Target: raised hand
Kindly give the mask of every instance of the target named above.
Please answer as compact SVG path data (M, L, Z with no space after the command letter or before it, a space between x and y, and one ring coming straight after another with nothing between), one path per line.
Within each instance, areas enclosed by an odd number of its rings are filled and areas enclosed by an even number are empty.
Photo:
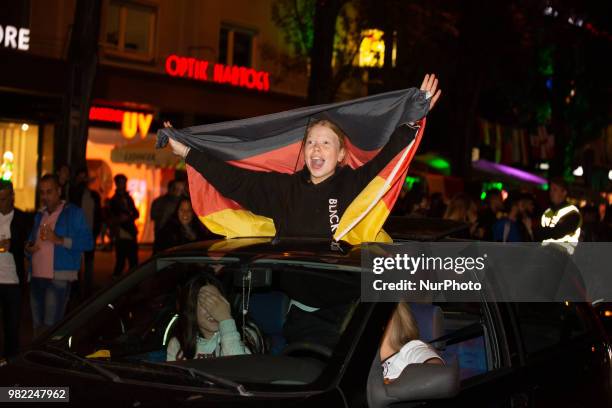
M435 105L440 97L442 91L437 89L438 85L438 80L434 74L426 74L420 87L421 90L427 92L428 98L430 98L430 103L429 110L433 109Z
M169 144L174 154L184 159L187 155L190 149L190 148L182 143L177 141L172 138L169 138ZM168 121L164 121L163 124L165 128L173 128L172 124Z

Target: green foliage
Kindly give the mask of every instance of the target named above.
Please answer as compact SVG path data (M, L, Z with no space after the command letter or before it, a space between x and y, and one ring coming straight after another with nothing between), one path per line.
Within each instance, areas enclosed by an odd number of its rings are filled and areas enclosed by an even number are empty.
M291 48L294 57L298 57L307 58L313 45L314 33L314 20L316 0L275 0L272 6L272 19L276 26L280 28L285 41Z
M554 51L554 46L547 46L540 49L538 56L538 70L541 75L546 76L552 76L554 73L554 62L553 64L554 58L553 59Z

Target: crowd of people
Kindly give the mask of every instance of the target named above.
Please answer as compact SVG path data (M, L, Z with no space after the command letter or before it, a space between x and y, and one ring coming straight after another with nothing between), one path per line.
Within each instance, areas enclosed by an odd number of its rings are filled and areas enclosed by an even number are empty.
M70 301L80 302L93 292L94 261L97 241L103 245L108 238L115 253L114 279L125 272L126 263L132 268L138 266L138 230L136 224L139 212L127 188L127 177L121 173L114 176L115 190L113 196L104 201L98 192L90 188L91 179L86 168L81 168L73 173L68 165L61 165L56 173L42 176L38 185L40 208L34 213L24 212L15 207L15 192L11 181L0 180L0 309L2 313L4 349L0 356L12 356L18 352L23 306L30 303L34 338L62 319ZM184 177L169 182L168 192L152 202L151 216L155 229L154 252L185 243L202 240L214 236L201 223L193 212ZM29 302L25 302L24 296L29 296Z
M458 193L445 203L442 193L427 194L422 189L404 190L392 211L392 215L414 217L440 218L463 222L468 228L456 237L496 242L540 242L550 239L558 239L575 232L579 231L576 241L591 242L612 240L612 206L607 205L603 212L594 204L588 204L579 208L570 204L568 200L569 185L561 178L551 179L548 201L538 200L532 192L512 191L507 193L497 189L492 189L486 192L486 197L482 200L465 192ZM562 222L557 222L553 225L544 221L548 216L564 208L573 210L563 216Z

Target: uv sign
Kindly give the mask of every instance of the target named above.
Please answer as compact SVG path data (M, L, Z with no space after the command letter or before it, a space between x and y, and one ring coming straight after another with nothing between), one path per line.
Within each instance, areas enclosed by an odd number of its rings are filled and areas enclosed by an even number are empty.
M152 122L153 116L152 114L141 113L135 112L125 112L123 116L122 125L122 134L125 138L130 139L134 138L138 132L140 134L141 138L145 138L150 128Z

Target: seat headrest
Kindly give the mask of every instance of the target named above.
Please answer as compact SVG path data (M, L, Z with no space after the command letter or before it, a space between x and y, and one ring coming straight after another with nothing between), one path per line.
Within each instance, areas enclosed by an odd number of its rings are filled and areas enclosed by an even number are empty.
M282 333L283 327L289 304L289 299L284 293L275 291L261 293L252 293L250 297L249 306L249 314L253 320L264 333L269 335Z
M429 304L415 303L409 303L410 307L418 325L421 341L428 342L444 335L444 320L442 310L439 306Z

